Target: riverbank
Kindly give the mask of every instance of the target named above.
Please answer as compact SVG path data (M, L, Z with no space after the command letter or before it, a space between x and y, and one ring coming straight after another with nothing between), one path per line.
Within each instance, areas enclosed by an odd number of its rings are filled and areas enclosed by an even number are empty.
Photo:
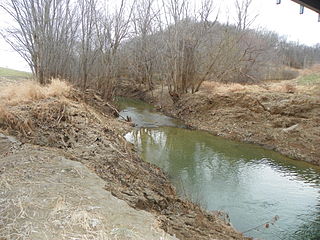
M157 220L154 215L145 211L138 211L131 207L125 202L113 196L110 192L105 190L105 182L83 164L69 158L61 151L55 149L37 146L30 144L23 144L14 138L0 134L0 164L2 169L0 180L1 191L0 196L0 239L54 239L58 240L65 239L93 239L98 240L115 239L162 239L171 240L178 239L166 233L156 225Z
M173 235L180 239L247 239L218 217L218 214L205 212L199 206L178 197L175 190L162 170L142 160L135 151L133 146L125 141L123 135L131 129L130 125L115 118L116 112L111 104L104 102L95 91L78 92L61 81L54 81L50 86L41 87L32 83L13 85L1 89L0 98L1 165L0 180L2 192L1 197L3 206L0 219L0 238L19 237L23 233L25 237L43 239L47 236L56 236L56 239L67 239L85 236L89 239L174 239ZM18 141L6 136L15 136Z
M192 94L185 94L178 102L173 103L166 89L157 88L153 91L142 91L127 85L123 88L123 93L135 97L142 99L157 106L157 108L167 114L183 121L188 125L194 128L208 131L215 135L238 141L256 144L260 145L268 149L274 150L293 159L305 161L316 165L320 165L320 151L319 147L320 141L320 81L310 84L305 84L303 79L308 79L309 74L307 71L306 75L294 80L284 81L267 82L263 84L255 85L225 84L205 82L199 92Z

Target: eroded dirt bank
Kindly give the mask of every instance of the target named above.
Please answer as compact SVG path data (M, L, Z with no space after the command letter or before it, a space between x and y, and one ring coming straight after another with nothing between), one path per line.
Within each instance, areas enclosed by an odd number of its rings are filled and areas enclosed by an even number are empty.
M214 134L235 140L262 145L267 148L277 151L294 159L306 161L320 166L320 94L319 87L307 89L300 87L288 82L272 83L268 85L251 85L247 86L236 84L217 84L208 82L204 84L201 90L195 94L185 94L178 102L174 103L170 100L170 97L166 90L156 89L152 92L142 91L138 92L138 88L133 88L126 85L129 96L137 97L156 105L159 109L167 114L182 120L188 125L195 128L208 131Z
M93 239L97 240L142 239L177 239L161 230L155 216L145 211L138 211L128 206L125 202L113 196L108 191L104 190L105 182L95 174L79 162L68 159L61 151L29 144L22 144L14 139L0 134L0 164L2 168L0 178L1 191L0 196L0 239L7 239Z
M223 136L232 139L252 143L256 143L277 151L292 158L306 161L320 166L320 151L319 147L320 141L320 101L314 98L299 97L290 95L287 96L271 94L265 94L231 93L229 94L215 94L208 97L200 94L193 96L186 96L178 102L172 112L176 116L187 121L186 123L201 129L210 131L217 135Z
M239 233L222 221L213 213L207 213L197 206L178 197L173 187L160 169L146 162L142 161L134 151L133 146L127 143L122 135L131 128L127 123L121 122L114 117L114 110L109 104L104 102L95 92L87 91L84 95L72 89L60 94L47 88L46 93L41 92L28 92L29 99L25 97L22 99L9 97L4 94L1 99L7 103L0 110L0 127L2 134L16 136L22 143L23 150L20 154L31 156L30 160L36 174L32 177L32 168L22 164L8 164L0 173L1 183L5 181L6 172L18 171L23 173L23 180L27 179L30 184L38 184L40 181L32 182L38 175L36 166L53 165L61 161L60 157L65 159L79 162L99 176L103 181L104 188L114 196L123 200L135 209L145 210L153 214L156 220L155 229L160 228L166 232L180 239L246 239ZM134 235L123 239L160 239L157 234L155 238L142 235L149 224L138 230L138 237ZM43 189L42 184L38 185L37 194L41 195L50 190L50 180L56 183L56 179L47 178L48 189ZM93 225L98 227L97 220L93 222L85 222L86 231L90 230ZM7 155L19 162L10 151L1 151L2 156ZM81 172L77 167L69 174L81 177ZM78 194L70 193L73 198L85 198L79 189ZM67 185L72 189L77 189L80 183L75 184L71 181ZM62 233L68 233L68 229L56 223L63 228ZM38 157L46 151L45 160ZM57 177L63 182L63 173ZM55 214L64 214L63 209L59 212ZM40 218L34 215L35 221ZM29 168L24 173L24 167ZM7 223L2 219L2 225ZM26 219L19 219L24 223ZM61 183L61 192L64 187ZM79 215L80 221L84 220ZM5 164L11 161L7 159ZM15 206L19 208L19 203Z

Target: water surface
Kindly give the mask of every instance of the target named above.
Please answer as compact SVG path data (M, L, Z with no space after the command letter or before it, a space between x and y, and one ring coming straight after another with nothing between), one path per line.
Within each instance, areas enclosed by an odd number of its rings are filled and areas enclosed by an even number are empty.
M173 126L183 126L180 122L158 113L150 106L138 101L121 100L122 114L131 116L134 121L138 119L138 128L126 135L127 140L135 144L139 150L143 159L159 166L168 174L180 195L184 196L201 205L208 210L221 210L228 213L232 224L238 231L245 232L247 236L251 236L262 239L297 239L316 240L320 239L320 168L301 162L292 160L272 151L266 150L258 146L231 141L210 134L202 131L194 131ZM262 227L247 231L271 220L277 215L280 219L268 228Z

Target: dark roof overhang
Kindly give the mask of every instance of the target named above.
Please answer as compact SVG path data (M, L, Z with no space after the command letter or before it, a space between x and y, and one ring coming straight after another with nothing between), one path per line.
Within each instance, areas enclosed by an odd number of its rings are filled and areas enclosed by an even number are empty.
M320 0L291 0L310 9L320 14Z

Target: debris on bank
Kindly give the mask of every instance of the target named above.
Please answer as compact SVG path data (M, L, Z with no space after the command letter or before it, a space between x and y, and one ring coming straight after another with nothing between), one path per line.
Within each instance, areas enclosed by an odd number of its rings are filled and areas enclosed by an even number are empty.
M55 80L52 85L45 87L31 85L13 85L2 91L0 95L0 128L1 136L15 136L21 143L11 144L0 142L0 146L6 146L6 151L0 151L1 159L0 182L3 196L1 204L7 205L0 216L8 216L8 218L0 217L0 237L18 239L23 228L26 236L37 236L41 239L57 233L57 239L77 238L82 234L87 234L85 239L112 239L113 235L121 239L174 239L173 235L180 239L247 239L214 214L208 213L192 203L178 198L175 190L162 170L151 164L143 161L135 152L133 146L124 139L123 134L130 130L130 125L115 118L117 112L111 104L105 102L93 91L79 92L60 80ZM117 198L123 200L134 209L122 207L112 207ZM23 87L22 93L14 95L8 94L9 91L16 92ZM10 222L10 215L18 216L18 221ZM104 219L103 213L110 217L109 209L114 215L110 218ZM45 219L50 220L52 224L47 225ZM125 206L123 202L118 202L120 206ZM132 223L130 219L136 219Z

